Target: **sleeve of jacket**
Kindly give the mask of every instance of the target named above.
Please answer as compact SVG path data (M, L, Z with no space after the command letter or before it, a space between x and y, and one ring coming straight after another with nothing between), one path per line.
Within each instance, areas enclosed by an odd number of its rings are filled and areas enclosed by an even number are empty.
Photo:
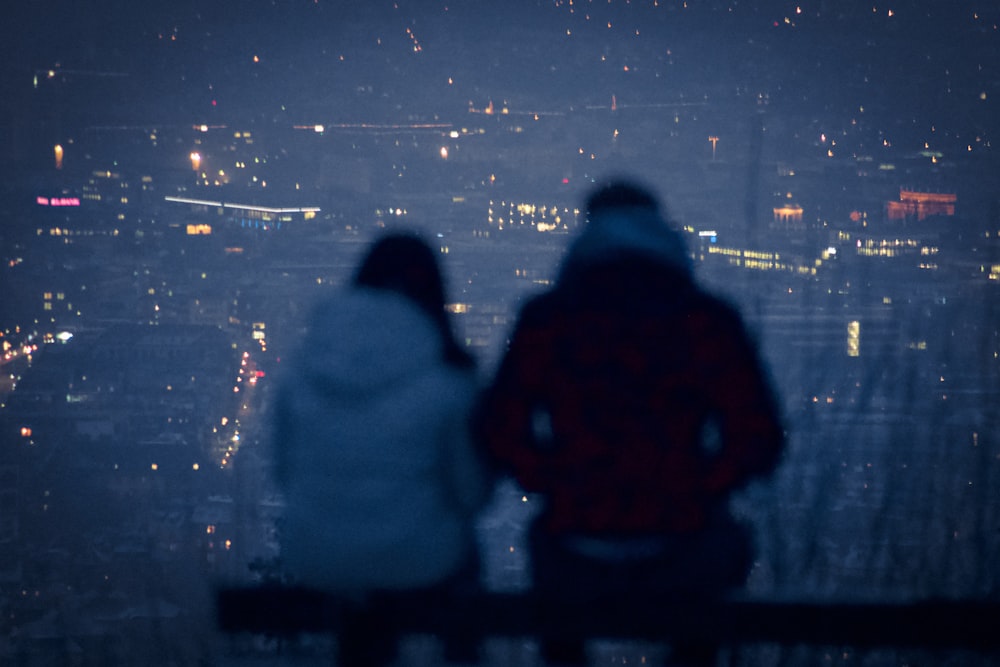
M534 413L544 405L545 389L543 384L549 345L545 328L537 323L531 303L522 312L506 353L502 359L491 386L485 391L477 412L476 433L490 460L500 473L513 475L526 491L543 491L550 476L546 470L546 453L536 446L533 428Z
M449 478L447 482L458 505L465 515L472 516L488 501L491 488L491 481L485 459L480 449L476 446L472 433L471 407L475 400L476 384L472 379L457 382L457 390L462 395L457 397L458 408L450 412L450 416L443 425L443 438Z
M704 390L713 406L720 431L720 447L709 463L705 480L706 490L714 494L721 494L738 488L754 477L771 472L777 464L784 447L784 433L775 396L767 374L759 358L757 351L738 314L727 307L721 307L710 317L706 318L700 335L695 337L694 360L705 370L700 375Z

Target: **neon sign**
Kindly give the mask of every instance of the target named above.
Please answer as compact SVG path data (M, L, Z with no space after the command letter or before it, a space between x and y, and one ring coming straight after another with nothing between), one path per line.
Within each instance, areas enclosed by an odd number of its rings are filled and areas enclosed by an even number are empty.
M56 207L63 206L69 206L73 207L80 206L80 199L76 197L55 197L51 198L39 196L36 199L36 204L44 206L52 206Z

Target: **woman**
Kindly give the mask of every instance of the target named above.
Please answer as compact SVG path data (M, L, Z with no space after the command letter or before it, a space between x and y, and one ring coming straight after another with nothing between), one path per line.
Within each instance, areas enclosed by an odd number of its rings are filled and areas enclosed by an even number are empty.
M298 583L362 600L370 591L433 590L476 584L478 571L473 526L474 515L487 498L488 486L468 433L468 417L477 392L473 359L456 343L447 319L442 278L433 252L419 237L391 234L374 245L361 265L350 288L320 304L312 316L306 340L285 369L276 404L276 474L287 504L281 540L283 561Z

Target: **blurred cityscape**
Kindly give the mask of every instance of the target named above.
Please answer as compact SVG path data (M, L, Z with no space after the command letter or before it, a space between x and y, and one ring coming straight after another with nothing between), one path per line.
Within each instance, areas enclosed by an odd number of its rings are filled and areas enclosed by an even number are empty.
M904 599L929 596L977 598L1000 596L1000 412L1000 153L995 146L1000 92L1000 9L993 3L758 2L674 0L426 3L376 2L201 3L190 0L153 7L108 1L103 15L69 2L44 2L6 42L0 212L0 663L19 665L221 665L228 656L213 628L212 587L279 576L280 499L268 481L269 393L283 356L303 338L305 314L316 300L346 284L365 246L387 229L417 229L440 250L456 329L489 378L525 296L549 286L569 239L585 221L579 207L594 181L627 174L656 191L687 239L699 279L740 306L762 348L784 408L791 447L777 476L738 498L737 510L756 526L761 555L749 586L751 595ZM531 579L519 542L533 501L505 482L481 524L485 582L494 589L521 588ZM809 660L847 665L856 655L834 650ZM884 664L907 664L907 656L892 654Z

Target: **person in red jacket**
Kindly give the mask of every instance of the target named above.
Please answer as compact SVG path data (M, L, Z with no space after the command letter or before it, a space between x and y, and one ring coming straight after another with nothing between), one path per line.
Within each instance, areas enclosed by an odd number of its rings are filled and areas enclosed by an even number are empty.
M731 518L727 501L733 491L776 467L785 442L775 398L756 351L736 309L697 286L682 237L661 216L656 199L643 188L617 181L595 191L586 202L587 225L569 250L553 288L529 301L522 309L507 349L480 409L480 436L493 461L544 502L529 535L535 590L585 599L640 591L693 596L718 596L744 585L754 555L748 530ZM581 646L543 646L550 662L579 662L583 656Z

